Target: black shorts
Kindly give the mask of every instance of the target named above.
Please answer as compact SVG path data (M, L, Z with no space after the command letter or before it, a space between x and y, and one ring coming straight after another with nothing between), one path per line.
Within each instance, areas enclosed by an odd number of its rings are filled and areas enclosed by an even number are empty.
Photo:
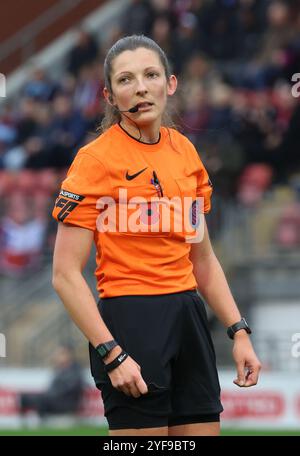
M122 348L141 366L141 374L148 387L148 393L136 398L127 395L115 389L105 371L100 357L93 347L89 344L91 371L97 387L101 390L105 413L110 429L141 428L167 426L190 423L218 421L223 408L220 401L220 388L216 366L215 352L210 334L205 307L196 290L160 295L134 295L100 299L98 306L101 316L114 337Z

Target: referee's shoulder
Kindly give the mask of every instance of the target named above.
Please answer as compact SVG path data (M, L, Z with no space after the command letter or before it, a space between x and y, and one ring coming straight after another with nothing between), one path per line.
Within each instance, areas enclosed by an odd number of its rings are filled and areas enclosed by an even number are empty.
M105 161L105 158L107 154L107 150L111 147L110 146L111 139L104 133L80 148L77 153L77 156L86 155L94 158L101 162Z
M172 141L174 141L179 147L183 148L188 152L194 152L195 148L195 147L188 137L186 136L177 129L176 128L168 127L167 129L169 132Z

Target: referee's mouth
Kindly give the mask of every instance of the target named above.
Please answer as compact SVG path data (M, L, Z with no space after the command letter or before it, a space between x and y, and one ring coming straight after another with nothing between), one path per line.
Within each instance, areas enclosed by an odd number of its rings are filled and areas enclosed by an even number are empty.
M151 109L151 108L154 104L155 103L148 102L144 101L146 102L141 102L135 105L137 106L139 110L146 110Z

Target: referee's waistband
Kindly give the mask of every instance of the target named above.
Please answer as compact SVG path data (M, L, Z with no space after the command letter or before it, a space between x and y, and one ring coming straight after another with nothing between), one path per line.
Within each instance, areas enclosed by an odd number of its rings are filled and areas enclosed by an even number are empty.
M113 299L119 298L142 297L144 298L149 297L156 297L171 296L183 294L198 295L197 287L192 289L184 290L176 292L169 293L149 294L140 294L124 295L120 295L107 297L103 298L99 297L99 301L103 301Z

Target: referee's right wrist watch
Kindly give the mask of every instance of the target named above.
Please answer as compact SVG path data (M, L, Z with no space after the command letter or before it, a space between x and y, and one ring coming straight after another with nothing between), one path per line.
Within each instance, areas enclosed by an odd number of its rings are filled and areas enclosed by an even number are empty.
M113 340L100 344L96 347L95 348L97 352L100 356L102 360L103 361L108 355L112 349L118 345L118 343L114 340Z
M252 332L245 318L243 317L240 321L232 325L227 329L227 333L230 339L234 339L234 336L236 332L242 329L247 330L245 331L249 334L253 333Z

